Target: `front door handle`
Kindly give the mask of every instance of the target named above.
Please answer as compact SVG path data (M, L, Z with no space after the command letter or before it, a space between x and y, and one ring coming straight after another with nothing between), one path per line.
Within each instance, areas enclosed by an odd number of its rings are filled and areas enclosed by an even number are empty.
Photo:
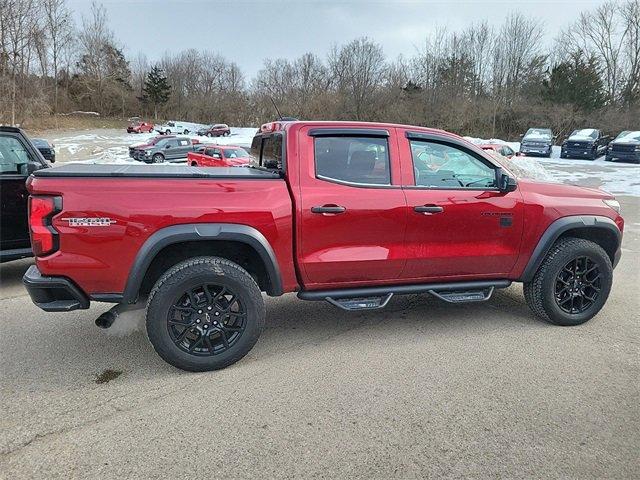
M440 213L444 211L444 208L440 206L432 205L424 205L422 206L415 206L414 209L415 212L426 214L433 214Z
M332 205L315 206L311 208L311 213L322 214L340 214L345 212L346 208L342 206L332 204Z

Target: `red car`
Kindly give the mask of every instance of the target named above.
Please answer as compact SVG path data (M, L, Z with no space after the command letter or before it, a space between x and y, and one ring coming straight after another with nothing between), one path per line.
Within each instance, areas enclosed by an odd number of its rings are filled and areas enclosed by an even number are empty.
M252 159L249 153L241 147L235 146L204 146L195 152L189 152L187 156L187 164L191 166L206 167L224 167L245 166L250 164Z
M516 155L516 152L507 145L501 144L482 144L478 146L486 151L491 152L495 152L493 153L499 154L509 159Z
M328 302L348 312L384 308L394 295L428 293L447 303L488 301L494 290L522 281L525 301L539 318L558 325L580 325L596 315L606 303L613 281L613 270L620 258L624 222L614 196L601 190L518 178L489 153L454 134L422 127L380 123L298 121L266 123L252 141L255 168L187 168L178 165L142 166L71 164L36 171L28 178L30 234L36 262L24 275L24 282L35 305L48 312L89 308L91 301L117 303L95 321L107 329L124 309L146 308L146 330L157 353L173 366L193 371L221 369L244 357L258 340L265 323L264 292L272 297L295 291L301 300Z
M209 126L197 131L197 135L205 135L209 137L228 136L232 133L229 126L225 124L215 124L210 126Z
M151 133L154 129L154 125L150 123L142 122L132 122L127 128L127 133Z

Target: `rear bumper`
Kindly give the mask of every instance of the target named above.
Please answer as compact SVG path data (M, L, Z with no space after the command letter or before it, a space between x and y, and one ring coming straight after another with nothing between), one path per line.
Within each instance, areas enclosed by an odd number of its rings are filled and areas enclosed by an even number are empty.
M52 312L64 312L79 309L88 309L90 304L89 297L70 280L65 277L55 277L43 276L36 266L32 265L27 271L23 277L23 282L34 304L45 311Z

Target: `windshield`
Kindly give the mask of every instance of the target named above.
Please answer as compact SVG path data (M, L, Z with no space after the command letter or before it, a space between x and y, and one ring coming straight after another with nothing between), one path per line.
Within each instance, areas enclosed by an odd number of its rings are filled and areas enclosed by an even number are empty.
M544 129L530 128L526 133L524 137L525 140L550 140L552 137L552 133L550 129Z
M640 131L624 131L617 136L615 140L617 141L632 142L640 141Z
M159 142L165 138L166 137L155 137L149 141L149 145L155 145Z
M242 148L237 147L239 148L225 149L223 151L225 159L226 158L246 158L250 156L247 151Z
M597 131L594 129L582 129L580 130L574 130L571 135L571 138L575 137L580 138L587 138L596 139L597 137Z

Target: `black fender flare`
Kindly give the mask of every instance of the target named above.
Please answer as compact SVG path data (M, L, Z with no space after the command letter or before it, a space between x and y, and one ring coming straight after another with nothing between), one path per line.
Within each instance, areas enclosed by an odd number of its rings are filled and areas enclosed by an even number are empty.
M136 303L142 282L151 263L158 253L168 245L189 241L226 240L245 243L256 251L264 263L269 280L267 292L270 296L282 295L283 291L281 275L276 256L270 244L263 234L256 229L247 225L220 223L197 223L176 225L163 228L157 231L148 238L138 252L131 268L123 295L123 303Z
M612 232L615 236L617 240L617 251L612 261L614 268L620 256L620 247L622 238L622 234L613 220L607 217L601 216L580 215L563 217L551 223L540 238L521 276L517 281L524 282L528 282L532 280L537 270L552 246L561 235L570 230L579 228L598 229L603 229Z

